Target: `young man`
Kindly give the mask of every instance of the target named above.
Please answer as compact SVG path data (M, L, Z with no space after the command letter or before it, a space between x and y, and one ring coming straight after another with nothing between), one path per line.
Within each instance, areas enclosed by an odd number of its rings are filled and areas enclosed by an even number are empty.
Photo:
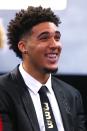
M60 19L54 13L50 8L34 7L29 6L26 10L22 10L18 12L13 20L9 23L8 30L8 38L9 46L16 54L16 55L22 59L22 63L19 65L11 72L0 77L0 131L47 131L45 128L45 124L42 109L40 98L39 91L42 85L46 86L48 90L47 95L49 99L55 119L57 127L57 131L86 131L85 126L85 121L83 108L81 96L79 92L75 89L57 78L52 76L51 74L57 71L58 67L58 62L62 47L60 40L61 35L59 29ZM48 118L49 114L47 117Z

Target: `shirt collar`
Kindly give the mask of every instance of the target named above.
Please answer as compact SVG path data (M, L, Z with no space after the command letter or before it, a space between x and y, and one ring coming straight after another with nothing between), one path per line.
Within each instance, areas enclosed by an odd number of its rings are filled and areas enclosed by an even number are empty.
M28 73L23 69L22 62L19 66L19 70L23 78L25 83L31 91L35 94L37 94L40 89L42 85L41 83L34 78ZM52 92L51 83L51 74L45 85L48 89L50 93Z

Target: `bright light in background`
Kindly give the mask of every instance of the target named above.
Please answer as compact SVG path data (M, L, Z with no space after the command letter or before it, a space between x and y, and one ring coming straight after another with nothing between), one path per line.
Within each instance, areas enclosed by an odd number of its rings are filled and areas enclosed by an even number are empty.
M6 33L3 25L3 21L2 18L0 18L0 49L2 49L5 46L5 42L6 42ZM0 51L1 51L1 50Z
M25 9L29 6L27 5L32 6L39 6L40 5L44 7L51 7L51 9L56 10L62 10L66 9L67 4L67 0L2 0L0 3L0 9L13 9L11 10L20 9Z

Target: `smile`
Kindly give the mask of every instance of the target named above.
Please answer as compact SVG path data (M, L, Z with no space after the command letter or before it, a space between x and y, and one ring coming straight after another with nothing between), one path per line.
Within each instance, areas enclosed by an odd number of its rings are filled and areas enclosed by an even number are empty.
M55 53L50 53L46 55L48 61L53 62L53 63L57 61L58 57L59 56Z
M52 58L56 58L57 56L57 54L48 54L47 57Z

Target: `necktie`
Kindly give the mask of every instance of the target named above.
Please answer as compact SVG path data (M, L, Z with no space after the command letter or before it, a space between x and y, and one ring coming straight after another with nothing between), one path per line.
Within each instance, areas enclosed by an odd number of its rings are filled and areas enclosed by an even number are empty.
M42 86L40 90L39 91L40 98L42 107L43 114L44 120L46 131L58 131L55 120L51 107L49 100L46 93L47 93L47 87L46 86Z

